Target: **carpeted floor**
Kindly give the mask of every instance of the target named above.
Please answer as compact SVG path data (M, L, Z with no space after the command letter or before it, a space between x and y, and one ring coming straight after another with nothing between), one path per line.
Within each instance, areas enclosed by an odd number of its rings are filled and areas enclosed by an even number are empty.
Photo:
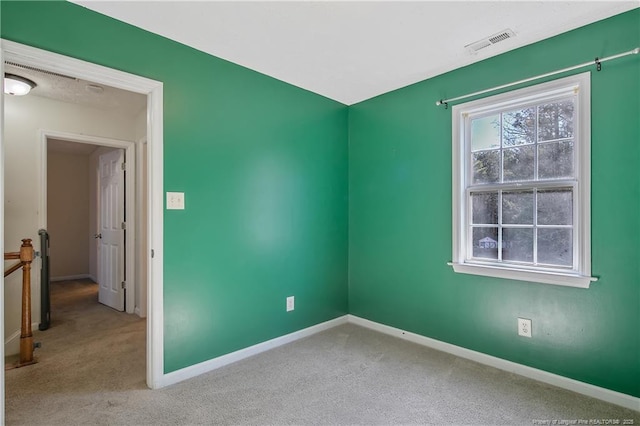
M52 290L53 327L45 332L37 332L36 338L44 347L36 352L40 362L34 366L8 371L6 375L6 424L80 424L186 425L197 424L383 424L481 424L530 425L547 423L584 424L640 424L640 413L609 404L352 325L344 325L239 362L187 381L156 391L147 390L145 384L145 322L134 316L118 313L97 303L97 285L87 282L56 282Z

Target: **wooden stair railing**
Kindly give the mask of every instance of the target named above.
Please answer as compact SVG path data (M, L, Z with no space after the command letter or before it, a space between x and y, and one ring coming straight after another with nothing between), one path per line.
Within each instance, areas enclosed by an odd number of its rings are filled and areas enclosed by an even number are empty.
M34 250L30 239L22 239L22 244L19 252L4 253L4 260L18 259L19 261L4 271L4 278L22 267L22 315L21 322L20 353L19 362L15 367L20 367L36 363L33 354L35 349L31 327L31 264L34 258Z

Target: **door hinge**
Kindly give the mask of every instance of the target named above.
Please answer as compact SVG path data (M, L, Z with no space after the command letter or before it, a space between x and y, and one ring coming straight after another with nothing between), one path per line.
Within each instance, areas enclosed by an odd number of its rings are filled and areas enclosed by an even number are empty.
M155 253L153 249L151 249L151 258L154 258Z
M126 163L124 162L122 163L121 164L121 168L122 170L126 170Z
M126 282L124 281L121 282L121 287L122 289L126 289Z
M121 225L121 229L126 230L126 222L122 222Z

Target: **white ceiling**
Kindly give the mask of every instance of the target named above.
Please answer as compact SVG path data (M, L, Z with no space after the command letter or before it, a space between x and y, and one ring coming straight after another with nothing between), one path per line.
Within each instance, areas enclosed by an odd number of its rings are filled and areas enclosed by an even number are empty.
M72 0L85 7L230 61L349 105L375 96L555 35L640 6L639 1L431 1L207 1ZM465 46L508 28L515 32L515 37L484 49L474 55L467 52Z

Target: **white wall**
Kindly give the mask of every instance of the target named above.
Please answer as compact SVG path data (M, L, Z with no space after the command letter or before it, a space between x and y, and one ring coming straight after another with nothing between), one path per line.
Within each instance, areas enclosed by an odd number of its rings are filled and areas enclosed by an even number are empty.
M147 175L148 171L147 162L147 148L148 148L146 136L147 132L147 111L145 109L140 112L136 118L136 140L138 144L136 163L136 171L139 184L137 188L139 191L136 195L137 204L136 208L137 230L137 240L140 247L136 254L137 275L136 280L137 284L135 298L136 313L145 318L147 314L147 270L148 264L147 259L148 254L147 239L148 232L147 228L148 224L147 220L148 206L147 200L148 182Z
M89 254L90 242L89 209L90 205L89 198L89 156L85 154L58 152L53 152L49 148L47 163L47 228L50 238L50 273L52 279L85 275L89 275Z
M21 97L5 96L5 130L5 162L4 166L5 182L5 218L4 241L6 251L17 251L22 238L33 238L35 250L40 251L38 232L42 215L39 209L41 186L40 166L41 162L41 130L51 130L134 141L136 136L136 122L135 117L126 116L118 112L86 107L30 95ZM21 272L16 272L5 279L5 350L7 355L18 352L21 306ZM32 285L32 322L37 325L40 319L40 264L39 259L33 264Z
M134 119L135 123L134 134L135 132L135 140L138 141L146 136L147 132L147 110L143 109L136 115Z

